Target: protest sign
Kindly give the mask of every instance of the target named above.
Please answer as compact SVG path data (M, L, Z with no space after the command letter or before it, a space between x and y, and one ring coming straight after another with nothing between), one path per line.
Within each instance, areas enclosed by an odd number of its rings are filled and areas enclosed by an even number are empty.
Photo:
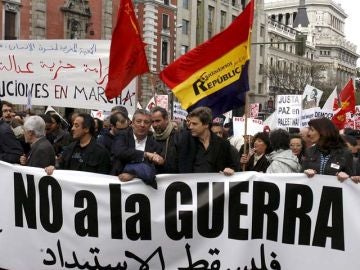
M136 110L136 81L134 80L126 87L119 97L115 98L110 101L105 97L104 91L107 81L110 40L4 40L0 40L0 98L15 104L49 106L68 107L90 109L98 109L110 111L113 106L122 105L126 107L131 115Z
M83 172L56 170L52 176L47 176L43 169L11 165L0 161L1 188L0 193L1 208L0 235L0 267L13 270L44 269L264 269L289 269L293 270L312 269L360 269L358 254L360 243L359 215L354 214L354 205L360 204L360 187L349 181L340 184L334 176L316 175L311 181L303 174L267 174L252 172L238 173L230 177L218 174L158 175L158 190L153 189L136 179L126 183L120 183L117 177Z
M308 85L306 85L302 97L302 109L308 109L316 107L318 107L323 93L324 92L312 86Z
M302 112L301 103L301 95L277 95L276 100L276 109L277 123L277 127L283 128L287 128L291 127L300 128L301 126L301 110Z
M250 118L247 118L247 135L254 135L259 132L263 132L263 126L264 128L263 121L259 119ZM245 133L245 117L233 117L233 125L234 135L237 136L243 136Z

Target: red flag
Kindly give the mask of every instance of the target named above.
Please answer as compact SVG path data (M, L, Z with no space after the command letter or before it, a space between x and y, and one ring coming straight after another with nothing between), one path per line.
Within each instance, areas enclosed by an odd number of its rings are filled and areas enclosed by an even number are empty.
M119 96L121 92L131 81L136 76L149 71L148 65L144 48L145 45L141 39L139 27L137 19L135 15L133 5L131 0L121 0L118 15L117 22L114 30L112 36L110 51L109 63L108 82L106 86L105 93L106 97L109 99Z
M355 90L354 86L353 81L351 78L348 83L346 85L341 91L338 97L334 101L334 111L340 109L334 115L332 119L333 123L339 128L337 129L343 129L345 125L346 121L346 113L348 112L355 113L355 106L356 102L355 97ZM341 106L339 109L339 105Z

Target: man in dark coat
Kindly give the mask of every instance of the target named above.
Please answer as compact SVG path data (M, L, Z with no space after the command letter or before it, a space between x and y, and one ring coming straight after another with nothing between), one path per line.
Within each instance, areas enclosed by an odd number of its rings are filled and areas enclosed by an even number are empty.
M31 149L27 156L23 155L20 159L20 164L35 167L44 168L48 166L55 166L55 152L53 147L47 139L45 135L45 121L39 116L31 116L27 118L24 124L24 133L25 141L31 145Z
M175 129L175 127L169 118L168 112L162 107L157 106L152 108L151 112L152 126L154 130L153 136L157 142L161 145L163 150L162 155L164 158L165 163L162 167L158 169L158 173L177 173L177 158L176 160L177 155L176 148L178 132Z
M9 124L2 119L3 115L3 110L0 110L0 160L3 161L10 163L19 163L20 161L20 157L23 153L24 152L22 147L20 143L16 138ZM1 108L5 107L1 103Z
M112 175L118 175L120 180L125 182L131 180L136 177L142 178L147 184L151 184L154 182L155 172L155 165L159 166L164 164L164 158L160 155L162 150L161 146L156 142L149 132L151 124L151 117L149 112L142 109L135 110L133 117L131 127L124 132L117 135L114 142L112 151L113 161ZM152 173L152 177L145 179L141 177L141 170L146 168ZM129 173L126 169L128 164L139 164L138 165L139 170L133 169ZM131 165L134 169L136 165Z
M95 137L95 126L94 119L89 114L81 113L74 119L72 130L73 139L76 140L65 148L59 162L59 168L62 169L83 171L96 173L109 174L111 165L110 162L110 153L101 145L97 144ZM52 165L45 169L48 174L51 175L54 169Z
M191 111L188 116L189 126L189 131L184 131L179 139L178 156L178 167L180 173L195 173L216 172L220 172L228 176L233 175L236 167L231 157L230 143L226 140L219 137L210 131L212 120L212 114L211 109L204 107L199 107Z

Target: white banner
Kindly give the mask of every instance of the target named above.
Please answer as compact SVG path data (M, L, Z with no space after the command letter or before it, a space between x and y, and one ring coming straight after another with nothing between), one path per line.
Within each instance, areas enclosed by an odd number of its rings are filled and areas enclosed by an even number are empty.
M254 135L259 132L263 132L263 126L264 128L263 121L259 119L250 118L247 118L247 135ZM245 117L234 117L232 118L233 122L233 127L234 135L237 136L243 136L245 133Z
M291 127L300 128L301 126L301 110L302 112L301 103L301 95L277 95L276 100L276 109L277 123L277 127Z
M324 109L320 109L320 107L312 107L314 108L307 109L303 109L302 112L301 118L302 122L301 123L302 127L304 127L308 126L308 122L312 119L316 118L320 118L324 117L329 119L331 120L333 116L333 111L331 111Z
M110 101L105 97L104 91L106 86L108 74L108 63L110 40L0 40L0 98L11 102L15 104L32 105L68 107L91 109L98 109L110 111L113 106L120 105L126 106L131 115L136 110L136 80L134 80L122 91L121 96Z
M289 269L293 270L314 269L338 270L343 269L360 269L359 251L360 247L360 216L354 206L360 205L360 186L348 181L340 183L333 176L316 176L310 180L302 174L267 174L252 172L238 173L231 177L215 174L162 175L157 177L158 189L154 189L137 180L121 184L117 177L71 171L55 171L52 177L45 175L43 169L10 165L0 161L1 188L0 229L0 267L13 270L46 269L148 269L152 270L169 269Z

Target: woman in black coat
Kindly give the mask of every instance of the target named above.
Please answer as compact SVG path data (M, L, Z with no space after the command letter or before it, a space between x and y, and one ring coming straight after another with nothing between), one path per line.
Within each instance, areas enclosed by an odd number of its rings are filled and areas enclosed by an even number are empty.
M245 168L245 171L249 171L266 172L267 169L270 163L266 157L266 154L269 154L271 151L270 143L268 133L266 132L260 132L254 135L253 142L254 147L251 151L250 154L244 154L241 156L240 163L242 168L246 167Z
M336 175L339 181L343 181L353 174L353 160L351 152L347 148L345 143L334 124L326 118L311 119L308 124L309 126L308 137L314 145L307 149L302 161L302 168L304 172L308 177L312 177L316 174L331 175Z

